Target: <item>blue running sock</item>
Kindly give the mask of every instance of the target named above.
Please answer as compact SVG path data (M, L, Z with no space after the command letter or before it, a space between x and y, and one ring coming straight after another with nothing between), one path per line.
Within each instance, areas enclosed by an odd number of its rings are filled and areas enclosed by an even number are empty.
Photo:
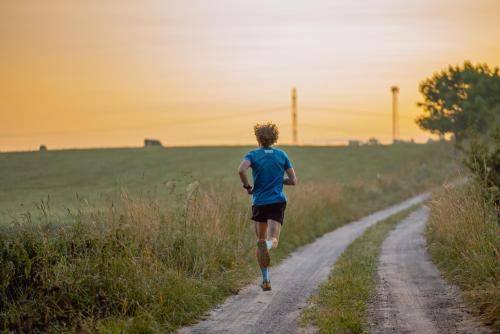
M272 240L265 240L266 242L267 249L270 250L272 247Z
M261 270L264 283L265 281L269 281L269 273L268 268L261 268Z

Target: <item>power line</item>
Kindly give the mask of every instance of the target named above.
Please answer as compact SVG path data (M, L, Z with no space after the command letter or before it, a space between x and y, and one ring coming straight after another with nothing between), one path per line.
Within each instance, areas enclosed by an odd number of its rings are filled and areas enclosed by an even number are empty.
M307 106L302 106L302 108L308 110L321 111L348 115L357 116L361 115L376 116L386 116L388 115L384 113L372 112L364 110L348 109L331 107L313 106L305 105Z
M150 123L130 126L74 131L58 131L34 133L24 135L6 134L0 134L0 138L15 138L60 135L87 134L115 132L144 129L165 128L223 120L235 119L247 116L252 116L260 114L267 114L289 110L290 106L283 105L275 107L241 112L227 113L210 116L169 121L158 120ZM361 110L309 105L300 105L304 110L315 112L323 112L331 114L340 114L345 116L360 117L379 117L390 118L391 114ZM297 129L297 95L295 87L292 91L292 140L295 145L298 140ZM302 126L333 131L345 132L345 130L319 124L301 123ZM414 118L410 116L398 115L402 118ZM284 124L282 126L289 126Z
M339 114L356 117L362 116L371 117L391 117L391 114L378 112L372 112L364 110L346 109L335 108L331 107L309 106L301 106L303 109L311 111L327 112L335 114ZM405 118L409 118L414 119L410 116L403 115L399 117Z
M284 110L288 109L288 106L279 106L279 107L263 109L254 111L240 112L236 114L231 114L217 115L209 117L203 117L194 119L186 120L180 120L168 125L191 124L202 123L208 121L239 118L243 116L250 115L260 114L265 113L270 113Z
M131 130L146 129L170 127L174 126L194 124L219 120L240 118L244 116L267 113L273 113L279 111L286 111L290 106L280 106L278 107L236 113L215 115L214 116L172 121L165 123L158 121L151 123L139 125L100 129L77 131L58 131L34 133L24 135L0 134L0 138L18 138L27 137L44 136L61 135L84 134L115 132Z
M325 130L329 131L333 131L342 133L346 133L346 130L344 129L337 128L330 126L326 125L322 125L307 123L301 123L301 126L307 127L309 128Z

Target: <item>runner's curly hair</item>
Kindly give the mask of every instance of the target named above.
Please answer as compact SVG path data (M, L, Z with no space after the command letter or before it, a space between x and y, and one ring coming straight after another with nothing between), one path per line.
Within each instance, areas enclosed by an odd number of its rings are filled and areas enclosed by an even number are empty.
M270 122L262 124L259 123L254 126L254 132L257 140L260 145L264 147L269 147L277 142L279 136L279 132L278 127L273 123Z

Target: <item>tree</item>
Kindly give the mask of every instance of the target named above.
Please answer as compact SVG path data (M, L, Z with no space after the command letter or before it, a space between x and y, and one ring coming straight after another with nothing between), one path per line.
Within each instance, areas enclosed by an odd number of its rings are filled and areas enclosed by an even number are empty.
M417 104L425 112L416 121L421 128L442 136L449 133L453 134L458 142L467 137L482 134L486 135L490 132L494 125L500 123L500 77L498 68L492 69L485 64L473 65L469 62L465 62L463 66L450 66L420 83L420 91L423 95L424 101Z

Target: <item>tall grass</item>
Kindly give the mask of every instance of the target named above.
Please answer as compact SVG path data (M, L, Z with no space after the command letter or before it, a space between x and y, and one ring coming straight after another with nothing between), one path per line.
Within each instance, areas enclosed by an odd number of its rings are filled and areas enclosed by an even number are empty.
M170 331L197 318L213 305L254 277L257 268L254 264L254 232L249 217L248 198L242 196L239 188L216 191L210 187L192 183L181 196L174 193L168 198L162 200L151 194L132 194L123 189L120 201L106 209L94 210L82 200L80 208L68 211L64 220L50 214L50 202L41 202L37 214L26 213L21 220L0 229L1 254L0 295L0 326L4 329L20 332L59 331L68 330L84 332L117 332L124 328L130 331ZM359 181L343 186L333 183L304 183L299 191L289 191L290 205L283 231L282 242L272 261L277 261L295 248L334 228L409 195L420 188L404 187L396 179L388 178L383 180Z
M474 184L470 184L445 190L435 195L431 203L431 214L427 232L428 246L434 261L442 271L447 279L459 286L465 298L481 318L499 332L500 329L500 229L493 205L484 201L478 186Z
M0 236L2 244L1 304L0 315L3 328L23 332L70 329L91 332L103 326L97 319L136 317L152 328L170 330L203 312L210 305L235 288L239 275L229 274L245 259L246 249L250 247L246 221L241 201L234 200L236 196L207 193L200 195L190 194L175 208L163 206L156 199L132 196L124 190L119 206L95 212L86 212L85 208L69 213L64 221L51 221L47 210L40 212L39 222L27 215L25 220L2 230Z

